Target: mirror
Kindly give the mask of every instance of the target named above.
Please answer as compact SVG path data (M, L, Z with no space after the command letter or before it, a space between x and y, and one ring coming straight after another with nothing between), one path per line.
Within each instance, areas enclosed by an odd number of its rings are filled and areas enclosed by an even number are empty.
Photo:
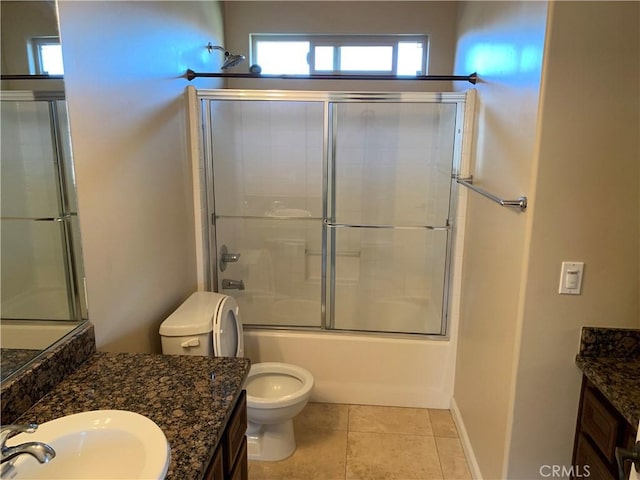
M68 124L55 1L4 1L0 2L2 74L0 102L2 127L0 158L1 199L0 254L1 285L0 298L0 369L3 380L14 374L61 338L69 333L87 318L84 288L84 277L70 136Z

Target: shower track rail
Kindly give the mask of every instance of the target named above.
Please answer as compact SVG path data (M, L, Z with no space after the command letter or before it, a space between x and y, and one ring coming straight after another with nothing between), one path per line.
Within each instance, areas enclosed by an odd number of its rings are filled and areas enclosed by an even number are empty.
M504 207L519 208L522 213L526 210L528 200L526 196L521 196L515 200L511 200L503 199L477 186L473 185L473 176L464 177L456 176L454 177L456 182L483 196Z

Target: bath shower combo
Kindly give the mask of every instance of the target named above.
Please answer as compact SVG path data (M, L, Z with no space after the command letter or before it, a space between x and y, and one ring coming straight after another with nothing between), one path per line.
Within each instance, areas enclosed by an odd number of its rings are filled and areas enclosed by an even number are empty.
M243 316L245 353L254 362L282 361L303 367L314 376L312 401L440 408L449 408L453 387L457 308L464 211L458 208L458 177L468 172L472 108L476 92L347 92L287 90L198 90L190 86L187 91L194 130L194 184L199 232L199 282L202 288L233 296Z

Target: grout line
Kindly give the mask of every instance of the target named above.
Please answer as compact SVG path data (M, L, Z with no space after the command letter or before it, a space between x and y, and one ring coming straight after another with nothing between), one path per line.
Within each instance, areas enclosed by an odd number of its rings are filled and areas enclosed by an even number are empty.
M350 422L350 414L351 406L347 404L347 427L345 448L344 459L344 473L343 478L346 480L348 467L348 454L349 444Z
M438 447L438 441L437 443L436 438L434 435L434 442L436 449L438 459L438 463L440 468L440 472L443 479L446 480L445 477L444 469L443 469L441 457L440 453L440 449Z

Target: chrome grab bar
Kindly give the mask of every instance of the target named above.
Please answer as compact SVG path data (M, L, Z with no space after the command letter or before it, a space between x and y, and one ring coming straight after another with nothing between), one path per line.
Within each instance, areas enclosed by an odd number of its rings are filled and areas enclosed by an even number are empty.
M473 184L473 176L463 177L456 175L454 177L456 182L489 199L505 207L518 207L523 213L526 209L527 205L527 196L521 196L516 200L505 200L474 185Z
M10 220L15 221L15 220L43 222L61 222L69 219L78 215L75 213L68 213L58 217L12 217L14 216L1 217L1 220Z
M356 224L336 223L325 220L324 224L329 227L334 228L358 228L381 229L423 229L435 231L447 231L451 229L451 225L434 226L428 225L393 225L371 224Z

